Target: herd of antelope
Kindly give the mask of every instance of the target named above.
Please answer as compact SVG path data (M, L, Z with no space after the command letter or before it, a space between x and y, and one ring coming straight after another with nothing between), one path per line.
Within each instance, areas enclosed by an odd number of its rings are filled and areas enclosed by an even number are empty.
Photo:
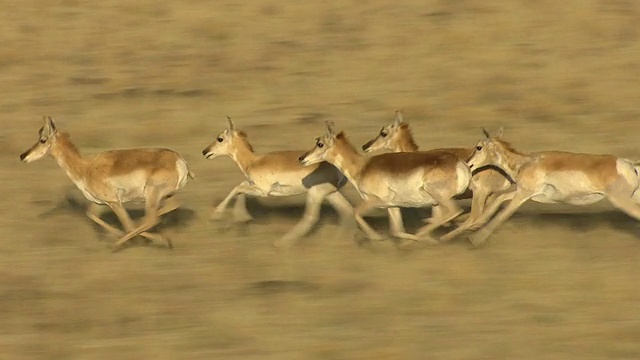
M315 139L315 146L309 151L280 151L263 154L255 153L245 132L237 129L229 117L228 125L202 153L206 160L228 155L238 166L246 179L236 186L211 213L211 219L222 219L230 202L234 200L233 221L244 222L252 219L246 207L246 196L286 196L307 194L304 214L297 224L273 245L287 248L310 231L319 219L322 202L326 200L337 211L345 228L355 221L368 239L374 242L386 239L365 221L364 216L375 208L388 209L390 234L400 240L401 247L417 243L440 244L473 230L468 238L475 247L482 246L494 231L528 200L544 203L588 205L606 198L617 208L640 222L640 162L614 156L553 151L522 153L502 139L502 129L495 137L484 131L484 137L472 148L443 148L419 152L408 124L397 110L395 121L381 129L376 137L361 147L366 154L386 149L390 152L369 156L359 153L342 131L336 133L333 122L327 122L325 134ZM169 238L151 231L160 221L161 216L178 208L180 204L174 195L195 177L180 154L172 150L143 148L106 151L90 157L83 157L67 134L59 131L52 118L44 116L44 126L40 128L38 141L19 157L24 162L34 161L48 155L52 156L91 204L86 211L88 217L118 238L112 250L117 251L134 237L141 236L151 241L164 241L170 249L174 246ZM400 207L424 208L432 208L431 216L414 235L405 230ZM138 225L132 220L124 205L131 202L144 202L145 215ZM124 229L120 230L101 219L99 205L106 205L116 214ZM341 192L347 181L351 183L363 200L354 208ZM455 222L458 226L438 239L433 237L432 231ZM471 212L465 215L457 200L471 198ZM509 202L501 211L501 204Z

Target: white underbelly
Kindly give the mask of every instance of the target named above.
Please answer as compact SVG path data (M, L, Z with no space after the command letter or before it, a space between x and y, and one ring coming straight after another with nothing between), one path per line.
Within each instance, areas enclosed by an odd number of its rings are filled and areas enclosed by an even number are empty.
M547 179L537 195L531 198L533 201L550 204L561 203L576 205L589 205L601 201L605 196L603 190L598 185L594 184L586 174L576 171L563 171L549 175Z
M105 199L102 199L102 197L96 194L89 190L82 179L73 179L72 177L72 180L77 187L82 193L85 197L87 199L92 202L97 204L101 204L101 205L106 203Z
M256 187L260 188L264 196L274 196L279 197L292 196L304 194L308 192L308 189L301 182L293 184L286 182L281 182L276 181L272 182L265 182L253 183Z
M563 203L567 204L576 205L590 205L598 202L604 199L604 195L598 194L589 194L589 195L569 197L553 197L551 198L543 195L533 196L532 200L540 203L551 204Z
M105 201L104 201L100 199L90 192L83 186L78 186L78 187L83 194L89 201L99 204L105 204Z
M411 189L402 188L398 189L390 188L388 202L391 205L401 207L422 207L432 205L435 203L434 199L430 195L425 192L420 190L419 188Z
M138 187L134 188L121 188L117 189L117 194L118 200L122 203L133 202L137 202L144 201L145 198L144 189L143 187Z
M365 189L364 187L359 189L364 198L373 198L377 199L386 206L393 207L423 207L433 205L436 201L426 191L422 190L423 184L421 173L415 175L406 177L402 179L394 179L390 181L375 183L370 183Z
M544 190L539 194L533 197L532 200L540 203L553 204L561 203L575 205L588 205L596 203L605 198L604 193L589 191L585 191L586 189L573 188L567 189L561 188L557 188L550 186L546 186Z
M114 177L110 177L108 183L108 187L114 191L118 201L122 203L143 201L145 198L145 189L148 179L147 173L143 171L135 171L126 175Z
M292 196L304 194L308 191L307 189L303 187L287 186L276 186L270 190L268 193L268 196L275 196L279 197L288 196Z

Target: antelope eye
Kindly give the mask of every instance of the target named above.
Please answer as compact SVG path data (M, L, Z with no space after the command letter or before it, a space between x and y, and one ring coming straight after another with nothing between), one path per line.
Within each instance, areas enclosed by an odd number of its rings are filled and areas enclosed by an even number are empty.
M46 143L46 139L40 139L39 142L43 144Z
M323 143L317 143L317 147L321 148L325 145Z
M222 137L218 137L217 140L219 142L223 142L224 139Z
M481 151L483 147L479 145L477 147L476 145L476 150L479 151Z
M386 132L382 131L381 133L380 131L380 135L383 137L386 137L388 134Z

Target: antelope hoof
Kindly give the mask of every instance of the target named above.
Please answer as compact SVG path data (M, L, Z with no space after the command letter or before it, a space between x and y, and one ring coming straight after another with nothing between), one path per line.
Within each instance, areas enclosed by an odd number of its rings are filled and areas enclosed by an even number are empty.
M387 240L387 238L379 234L378 234L371 236L367 236L367 239L371 241L372 242L381 242Z
M486 236L480 233L476 233L469 236L468 239L475 248L480 248L484 246L486 242Z
M406 250L410 250L414 249L417 246L418 242L418 241L410 239L401 239L397 246L399 248L397 249Z
M471 224L468 228L469 231L476 231L482 228L483 226L483 224L481 223L476 223L478 222Z
M121 245L115 245L111 247L111 252L114 253L118 252L125 246Z
M216 210L215 210L210 214L209 219L213 221L219 221L223 220L224 216L224 211Z
M242 213L240 214L234 214L234 219L233 217L234 222L239 223L245 223L253 220L253 218L250 214L246 213ZM217 220L221 220L219 219L214 219Z
M282 238L277 240L273 242L273 246L278 249L287 249L291 248L294 243L294 239L283 238L285 237Z
M369 236L365 234L362 232L354 232L353 234L353 238L354 242L360 246L367 245L371 246L374 248L388 239L378 234L374 236Z
M458 236L456 235L450 235L450 233L447 233L439 238L440 243L449 242Z
M441 243L441 242L435 239L430 236L426 237L422 237L419 242L428 245L440 245Z

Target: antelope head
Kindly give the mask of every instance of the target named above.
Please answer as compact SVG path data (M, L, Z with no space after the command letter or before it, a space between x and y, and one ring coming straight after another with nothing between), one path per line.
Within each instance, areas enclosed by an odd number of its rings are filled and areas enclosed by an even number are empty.
M333 151L333 147L339 134L336 134L333 128L334 124L332 121L326 121L326 132L323 136L315 138L316 144L312 149L301 156L298 159L300 163L306 166L324 161L326 157L331 155Z
M48 116L44 116L44 125L39 130L39 137L37 142L30 148L20 155L20 160L27 163L40 159L49 153L52 144L55 140L58 131L52 118Z
M231 118L227 116L227 129L218 134L214 142L205 148L202 152L203 156L207 159L213 159L220 156L232 156L237 145L238 138L246 138L246 134L242 131L236 130L235 125Z
M400 132L400 128L403 123L403 117L401 111L397 109L395 120L390 124L382 128L377 136L363 145L362 148L366 153L368 153L380 150L394 150L394 143L398 142L397 136L398 138Z
M471 169L477 169L489 165L493 165L501 167L503 159L501 155L501 151L503 147L503 143L501 140L503 132L501 127L496 136L491 136L487 130L483 129L484 138L477 143L472 154L466 162Z

